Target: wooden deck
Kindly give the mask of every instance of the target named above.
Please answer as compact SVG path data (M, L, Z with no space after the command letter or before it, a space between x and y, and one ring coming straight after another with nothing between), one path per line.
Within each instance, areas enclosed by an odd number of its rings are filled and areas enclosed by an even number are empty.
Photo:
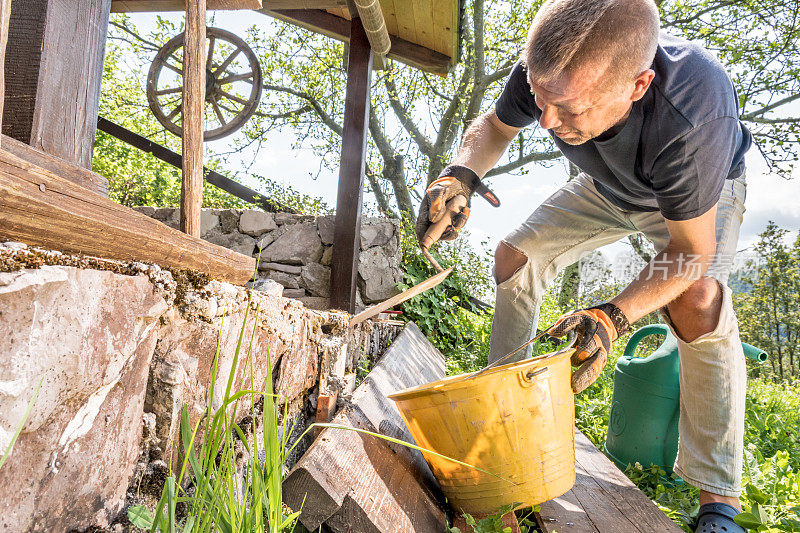
M535 516L542 531L549 533L611 533L666 533L682 531L599 450L576 428L575 433L576 461L576 482L572 490L560 497L542 504L540 513Z

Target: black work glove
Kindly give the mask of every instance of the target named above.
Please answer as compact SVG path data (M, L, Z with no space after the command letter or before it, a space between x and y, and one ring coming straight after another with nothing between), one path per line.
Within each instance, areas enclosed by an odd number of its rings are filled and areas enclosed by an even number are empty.
M591 308L571 312L560 317L547 333L555 337L561 337L574 330L577 336L571 361L573 367L579 367L574 372L571 379L571 385L574 393L579 393L593 383L599 376L607 360L612 343L631 329L627 318L617 306L611 303L605 303Z
M477 192L487 200L491 205L497 207L501 204L497 198L480 179L476 173L467 167L458 165L449 165L441 172L439 178L430 184L427 189L420 207L415 227L417 238L421 242L430 225L439 221L447 212L446 205L449 200L460 194L467 198L467 207L463 208L460 213L454 214L451 224L442 235L441 240L452 240L456 238L460 229L464 227L469 216L472 194Z

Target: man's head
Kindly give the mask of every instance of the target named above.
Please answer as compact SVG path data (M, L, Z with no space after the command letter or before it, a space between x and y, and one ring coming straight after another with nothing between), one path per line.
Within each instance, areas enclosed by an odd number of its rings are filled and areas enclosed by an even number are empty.
M657 47L659 24L658 11L654 0L547 0L534 18L523 55L523 61L538 107L542 110L541 125L569 144L581 144L599 135L625 120L633 103L644 95L654 75L650 69Z

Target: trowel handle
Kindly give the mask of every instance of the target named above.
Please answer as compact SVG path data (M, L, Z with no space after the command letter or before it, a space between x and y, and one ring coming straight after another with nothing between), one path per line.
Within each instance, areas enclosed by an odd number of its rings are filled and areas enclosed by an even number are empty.
M645 337L652 334L656 334L667 335L669 332L669 327L665 324L651 324L642 327L633 333L627 343L624 352L623 357L629 358L633 358L635 354L635 351L640 341Z
M440 239L442 235L451 224L454 216L462 211L467 205L467 198L460 194L455 196L446 203L446 212L439 221L430 225L420 243L423 250L428 250L434 243Z

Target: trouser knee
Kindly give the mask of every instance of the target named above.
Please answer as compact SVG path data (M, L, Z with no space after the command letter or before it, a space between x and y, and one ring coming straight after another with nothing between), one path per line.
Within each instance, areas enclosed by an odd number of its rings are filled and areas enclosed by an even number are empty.
M517 272L527 264L528 258L523 252L502 240L496 249L495 256L494 276L497 284L503 283L509 279Z

